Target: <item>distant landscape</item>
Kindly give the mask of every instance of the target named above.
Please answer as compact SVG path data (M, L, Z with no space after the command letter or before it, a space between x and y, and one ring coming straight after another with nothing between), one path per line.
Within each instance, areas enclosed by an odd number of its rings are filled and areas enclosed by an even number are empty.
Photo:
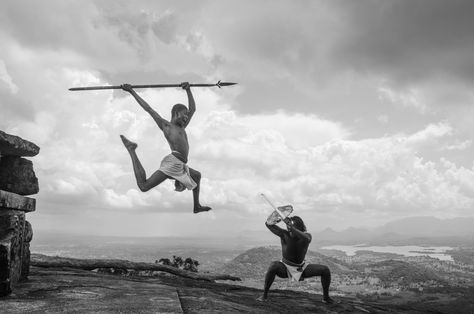
M245 231L234 237L219 236L214 238L184 237L124 237L80 235L35 231L32 243L32 252L67 257L94 258L114 258L150 262L175 255L180 256L193 257L201 262L201 269L213 269L224 264L249 249L262 246L278 246L280 240L263 227L261 231ZM465 256L474 246L474 217L468 217L444 220L431 217L414 217L390 222L374 229L350 228L340 231L329 229L317 232L311 232L313 239L309 249L340 258L345 256L344 252L331 250L326 250L322 248L334 245L359 246L361 251L370 246L409 246L432 247L448 247L452 249L449 254L458 261L470 262L472 256Z
M470 226L474 225L474 218L443 220L427 217L418 217L392 222L378 229L366 230L353 228L338 232L331 230L313 233L313 242L307 255L307 262L328 265L332 273L332 283L331 290L334 295L355 295L382 302L416 302L421 299L428 298L430 302L461 303L474 291L474 236ZM87 258L105 258L124 259L132 261L154 262L162 258L170 258L174 256L189 257L199 261L199 271L210 271L235 275L243 279L242 285L262 289L266 270L270 262L281 258L281 251L278 238L269 233L270 237L258 237L216 238L138 238L81 236L51 234L39 232L32 243L32 252L66 257ZM320 279L310 279L302 283L289 283L285 280L277 279L272 289L287 289L317 293L321 293ZM419 246L412 253L417 256L407 256L386 252L369 251L370 246L396 247L404 245ZM323 249L330 245L352 245L355 249L352 254L346 254L343 250ZM443 246L445 250L443 253L452 260L445 260L428 256L434 249Z

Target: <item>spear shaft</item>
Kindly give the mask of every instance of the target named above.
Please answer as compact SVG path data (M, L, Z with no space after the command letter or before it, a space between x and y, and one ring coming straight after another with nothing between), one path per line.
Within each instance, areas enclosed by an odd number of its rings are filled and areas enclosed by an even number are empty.
M99 86L83 87L79 87L69 88L70 91L97 90L115 89L119 89L123 88L119 85L115 85L117 86ZM181 84L152 84L150 85L131 85L132 88L164 88L177 87L181 87ZM224 86L229 86L237 84L238 83L224 82L218 81L217 83L213 84L190 84L190 87L212 87L216 86L220 88Z

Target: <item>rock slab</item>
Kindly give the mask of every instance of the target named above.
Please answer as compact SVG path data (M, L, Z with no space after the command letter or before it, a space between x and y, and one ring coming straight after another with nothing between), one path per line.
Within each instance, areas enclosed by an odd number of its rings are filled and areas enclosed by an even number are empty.
M36 201L35 199L19 195L11 192L0 190L0 210L19 210L23 212L30 212L35 210Z
M10 294L17 283L28 278L30 257L30 242L33 236L31 225L25 220L25 213L35 210L36 200L22 195L36 194L39 190L38 181L34 172L32 162L21 157L31 157L39 154L39 147L33 143L16 136L0 131L0 297Z
M0 130L0 155L5 156L25 156L29 157L36 156L39 152L40 148L35 144L26 140L25 140L20 137L6 133Z
M12 314L21 313L183 313L176 288L155 282L145 282L135 279L130 279L112 275L100 274L88 271L58 269L46 271L42 270L33 271L28 281L22 283L8 296L0 299L0 313L8 313Z
M7 191L22 195L28 195L37 194L39 190L38 180L33 169L33 165L32 161L16 156L3 156L0 160L0 190Z
M440 302L447 303L445 298L435 303L430 302L403 303L397 295L382 303L359 299L358 297L350 297L336 296L337 304L328 305L321 302L322 295L288 290L271 290L269 302L260 302L255 299L264 292L258 289L221 283L207 282L167 275L155 277L127 277L66 268L44 268L32 267L29 280L20 283L10 295L0 299L0 313L16 314L31 313L181 313L191 314L214 313L286 314L291 313L319 313L323 314L350 313L396 314L401 313L419 314L428 313L472 313L473 307L466 307L464 311L453 311L452 304L444 306L445 311L440 308ZM464 299L472 304L467 296L473 295L466 293ZM452 302L459 303L455 298Z
M25 220L25 212L34 211L35 200L12 193L0 190L0 296L5 296L12 292L14 286L22 280L26 280L29 272L30 250L30 242L32 238L32 230L31 225Z

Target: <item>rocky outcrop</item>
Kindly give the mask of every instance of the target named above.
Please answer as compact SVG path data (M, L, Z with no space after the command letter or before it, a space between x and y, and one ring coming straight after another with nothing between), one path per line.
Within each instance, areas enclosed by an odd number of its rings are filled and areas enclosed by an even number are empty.
M33 169L33 165L32 161L16 156L3 156L0 161L0 189L6 191L12 192L21 195L31 195L39 192L38 180Z
M359 296L333 296L337 303L329 305L321 302L322 294L271 289L267 303L255 300L262 295L262 290L220 282L211 282L180 277L168 274L161 274L151 277L127 277L68 268L40 268L32 266L29 282L21 282L12 294L0 299L0 313L18 314L27 313L182 313L190 314L211 313L250 313L254 314L301 313L395 313L471 313L474 308L473 287L461 287L455 291L433 294L419 294L405 300L400 296L386 296L373 301Z
M0 155L5 156L22 156L31 157L36 156L39 152L40 148L33 143L25 140L17 136L11 135L4 132L0 130Z
M33 235L31 224L26 219L26 213L34 211L36 203L35 199L24 196L39 193L38 181L33 169L33 163L22 156L36 156L39 152L39 147L34 144L19 137L0 131L0 297L10 294L17 283L28 278L30 258L30 251L29 244Z

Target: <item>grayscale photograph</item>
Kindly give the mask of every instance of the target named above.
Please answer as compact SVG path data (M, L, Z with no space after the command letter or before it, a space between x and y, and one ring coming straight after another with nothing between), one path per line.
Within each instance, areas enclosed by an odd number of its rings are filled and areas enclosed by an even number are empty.
M474 0L259 0L253 1L183 0L3 0L0 9L0 313L474 313Z

